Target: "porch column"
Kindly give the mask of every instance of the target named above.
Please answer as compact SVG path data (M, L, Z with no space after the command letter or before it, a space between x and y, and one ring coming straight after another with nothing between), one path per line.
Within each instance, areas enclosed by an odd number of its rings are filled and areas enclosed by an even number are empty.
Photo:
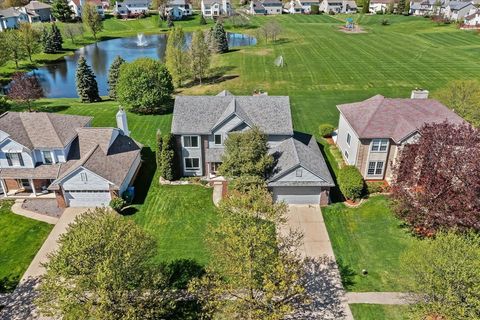
M37 196L34 183L33 184L33 179L29 179L29 183L33 193L34 197L36 197Z
M2 189L4 193L4 197L8 197L7 193L8 191L6 187L4 179L0 179L0 184Z

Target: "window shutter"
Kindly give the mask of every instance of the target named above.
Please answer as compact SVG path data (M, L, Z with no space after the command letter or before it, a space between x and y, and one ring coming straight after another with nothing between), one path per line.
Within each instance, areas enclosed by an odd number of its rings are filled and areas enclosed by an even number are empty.
M13 166L10 154L7 153L6 156L7 162L9 166Z
M24 163L23 158L21 153L18 153L18 155L20 166L24 166Z

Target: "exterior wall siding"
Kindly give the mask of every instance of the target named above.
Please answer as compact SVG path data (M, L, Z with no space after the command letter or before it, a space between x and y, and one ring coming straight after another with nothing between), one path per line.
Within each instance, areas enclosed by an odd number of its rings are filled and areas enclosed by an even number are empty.
M187 148L183 147L183 136L180 137L180 144L182 168L182 172L184 176L203 176L203 167L204 159L202 149L202 136L197 135L199 142L199 146L195 148ZM199 170L186 170L185 165L185 158L199 158Z
M291 170L286 174L275 181L282 182L319 182L324 181L306 169L300 166L297 166ZM301 170L301 177L297 177L297 170Z
M340 114L337 140L336 142L341 152L343 157L347 164L352 165L356 165L356 162L360 141L357 135L346 120L342 114ZM347 142L347 137L350 133L350 146ZM345 154L346 150L348 154L348 159Z
M80 168L80 169L71 174L69 178L65 179L61 187L65 190L109 190L110 184L104 179L88 170ZM87 180L82 182L81 176L82 172L86 174Z
M34 160L29 151L28 153L26 148L12 140L8 139L7 140L3 142L0 146L0 167L3 168L9 168L5 153L9 150L24 150L21 152L24 164L25 165L21 168L33 168L34 166Z
M125 179L120 187L119 191L117 195L122 195L131 183L134 176L137 172L141 162L141 158L140 153L137 157L129 170Z

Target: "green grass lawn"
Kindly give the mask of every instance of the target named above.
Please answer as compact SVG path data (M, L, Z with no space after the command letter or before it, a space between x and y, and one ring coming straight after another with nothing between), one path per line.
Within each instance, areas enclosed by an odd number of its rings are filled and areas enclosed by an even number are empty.
M8 278L9 286L14 286L22 276L28 267L36 253L43 243L50 232L53 226L46 223L23 217L12 213L10 209L13 203L12 201L0 201L0 266L0 279Z
M407 316L408 307L404 306L392 305L386 305L364 304L350 304L350 308L353 314L355 320L404 320L408 319Z
M383 196L374 196L357 208L347 208L342 202L322 209L324 218L336 258L337 258L345 287L349 291L404 291L408 276L401 271L399 265L399 256L417 240L403 227L401 221L394 217L389 207L388 199ZM368 270L368 275L362 275L362 269Z

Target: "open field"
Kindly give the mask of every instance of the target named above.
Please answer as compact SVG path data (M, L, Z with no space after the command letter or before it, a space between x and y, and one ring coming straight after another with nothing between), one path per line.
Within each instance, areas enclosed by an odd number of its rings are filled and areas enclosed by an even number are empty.
M350 304L351 310L355 319L356 320L404 320L408 319L406 314L409 308L405 306L387 305L363 304Z

